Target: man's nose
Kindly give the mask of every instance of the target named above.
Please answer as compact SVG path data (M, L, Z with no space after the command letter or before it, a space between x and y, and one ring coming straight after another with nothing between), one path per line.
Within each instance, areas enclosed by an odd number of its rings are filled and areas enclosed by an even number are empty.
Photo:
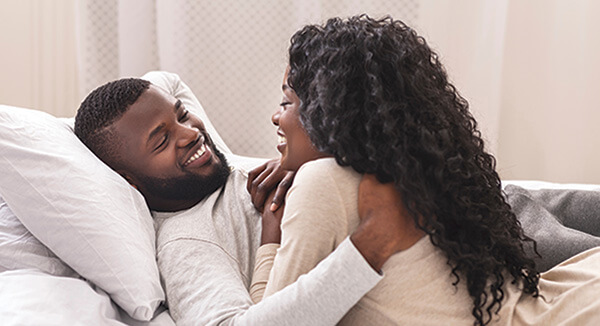
M195 127L183 125L180 125L178 129L177 142L178 147L185 147L189 145L191 143L195 143L199 137L200 133L199 129Z

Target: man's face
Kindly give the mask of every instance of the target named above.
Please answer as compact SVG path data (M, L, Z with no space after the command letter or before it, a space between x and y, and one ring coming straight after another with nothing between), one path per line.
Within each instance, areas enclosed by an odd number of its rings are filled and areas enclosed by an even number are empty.
M188 112L181 102L152 84L112 127L117 139L122 142L122 146L117 146L124 168L118 172L141 191L151 209L165 211L174 211L191 207L224 184L229 172L224 156L218 152L199 118Z

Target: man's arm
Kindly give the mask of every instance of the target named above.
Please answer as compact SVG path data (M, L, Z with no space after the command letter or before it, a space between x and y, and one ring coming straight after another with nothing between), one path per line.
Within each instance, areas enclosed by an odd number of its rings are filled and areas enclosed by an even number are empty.
M373 270L347 238L336 251L309 273L300 277L298 281L257 304L253 305L236 262L215 244L196 240L177 240L166 245L158 252L158 262L166 290L168 302L172 315L178 324L221 325L335 325L351 307L380 281L382 276Z

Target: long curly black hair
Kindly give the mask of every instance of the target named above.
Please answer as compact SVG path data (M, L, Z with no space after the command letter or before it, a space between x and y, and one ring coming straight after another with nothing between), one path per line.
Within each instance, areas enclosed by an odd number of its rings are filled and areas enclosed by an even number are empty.
M317 149L334 156L340 165L353 167L357 172L375 174L381 182L394 182L418 226L429 235L432 243L444 252L455 279L454 285L464 281L473 302L472 314L477 325L486 325L500 309L505 296L503 288L506 275L527 293L537 296L539 276L532 259L523 250L525 241L534 241L525 235L515 215L503 195L493 156L487 153L475 120L469 111L467 102L450 82L442 64L423 38L402 22L388 17L378 20L362 15L346 19L332 18L323 25L308 25L293 35L289 52L288 82L300 99L300 119Z

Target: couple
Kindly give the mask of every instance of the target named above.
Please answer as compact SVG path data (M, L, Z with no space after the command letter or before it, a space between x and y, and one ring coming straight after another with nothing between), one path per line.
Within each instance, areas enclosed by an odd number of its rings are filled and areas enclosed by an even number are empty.
M119 80L98 88L85 99L76 116L75 133L94 153L141 191L154 214L157 231L157 258L171 313L180 324L325 325L342 324L533 324L558 323L569 318L586 322L596 317L598 305L593 287L599 285L600 254L591 249L540 276L533 260L523 249L534 241L526 236L502 193L493 157L486 152L466 102L449 82L443 67L421 36L399 21L358 16L345 20L331 19L324 25L307 25L292 37L281 106L272 118L280 136L281 168L298 172L282 207L276 194L274 209L264 208L260 214L254 207L269 207L264 190L285 177L271 162L247 175L244 170L229 167L200 120L184 106L191 94L179 83L163 83L169 78ZM570 283L544 281L558 275L569 275ZM577 296L580 303L576 306L570 296Z

